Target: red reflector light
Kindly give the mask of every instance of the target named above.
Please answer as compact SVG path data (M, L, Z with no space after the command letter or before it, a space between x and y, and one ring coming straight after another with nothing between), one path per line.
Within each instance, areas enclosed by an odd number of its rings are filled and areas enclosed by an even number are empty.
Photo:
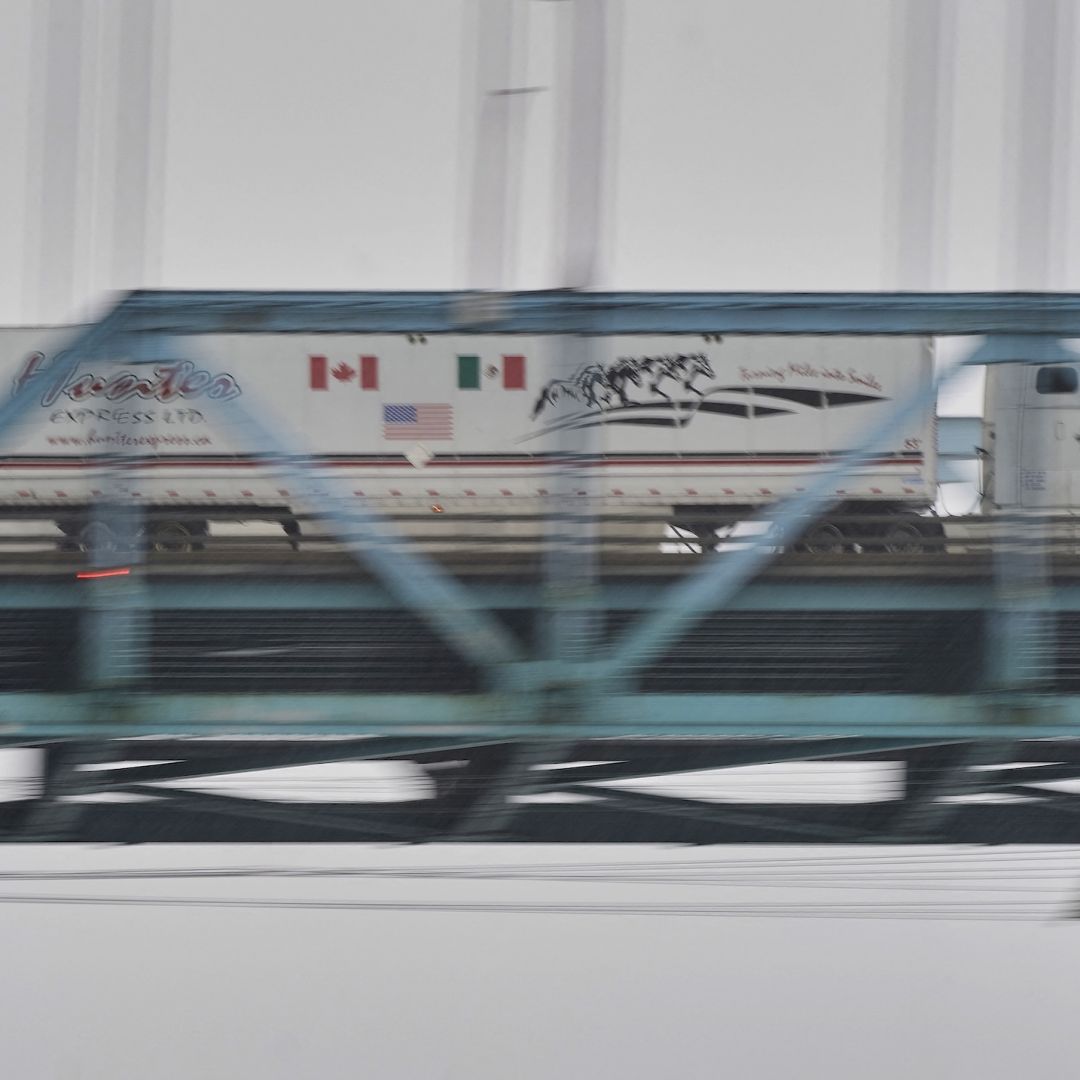
M131 571L130 567L93 571L84 571L76 573L76 578L82 580L124 576L129 575Z

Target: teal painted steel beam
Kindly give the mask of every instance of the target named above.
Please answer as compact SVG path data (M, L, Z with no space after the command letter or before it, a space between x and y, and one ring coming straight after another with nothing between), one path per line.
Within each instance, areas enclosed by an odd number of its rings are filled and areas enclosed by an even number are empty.
M421 292L146 291L137 291L120 302L131 329L182 334L219 333L517 333L550 334L594 331L612 334L656 333L981 335L1022 334L1080 337L1080 293L613 293L558 291L509 293Z
M992 579L959 581L929 576L921 581L898 578L751 582L727 606L727 610L749 612L822 611L991 611L997 604ZM184 583L148 579L144 587L147 607L154 610L258 611L379 610L396 605L384 586L365 582L322 583L302 581L233 582L192 580ZM85 604L85 590L97 587L97 582L5 583L0 590L0 611L37 608L76 610ZM646 611L662 600L671 583L662 577L651 582L599 583L592 597L598 609ZM534 609L544 602L543 584L534 580L515 585L472 583L467 586L474 605L490 610ZM1056 583L1046 599L1047 611L1080 611L1080 584Z
M48 738L112 739L162 735L176 736L405 735L467 735L488 738L569 739L623 736L770 737L840 737L944 739L1026 739L1080 737L1080 696L1059 694L1008 698L981 694L946 696L890 694L807 695L759 694L717 695L673 694L613 694L600 697L591 713L543 723L537 710L528 713L514 695L304 694L134 694L118 708L101 708L91 696L20 693L0 695L0 737L33 740Z
M992 580L965 583L930 579L924 581L839 579L835 581L754 582L744 588L726 608L735 611L940 611L993 609L995 602ZM322 584L206 584L180 585L152 583L148 587L149 604L157 609L258 610L288 610L383 609L392 603L381 587L362 583ZM650 583L600 583L592 595L597 607L608 610L648 610L662 600L671 583L663 579ZM536 582L518 585L469 585L477 603L488 609L508 610L534 608L544 601L543 585ZM1080 611L1080 584L1057 584L1047 601L1051 610ZM21 592L14 590L11 600L0 593L0 601L11 606L70 606L71 591L58 588L53 601L45 602L46 590L38 589L31 594L39 599L36 604L20 603Z
M1030 364L1080 363L1080 354L1065 345L1052 334L1029 333L1000 333L987 337L964 362L968 365L975 366L1013 363Z
M722 559L703 562L699 571L691 573L670 588L662 603L617 640L609 655L595 664L598 676L611 679L625 677L665 651L695 622L728 604L763 567L775 557L776 550L794 543L813 521L836 500L836 482L888 446L893 438L914 418L920 418L936 400L939 387L948 379L951 370L921 389L872 431L866 433L854 449L838 456L834 464L809 481L806 490L781 501L757 519L768 525L767 533Z
M267 468L287 480L301 502L318 511L322 520L333 527L337 539L361 565L367 565L405 605L412 609L465 657L484 671L523 659L521 649L511 634L479 606L467 590L412 544L404 543L393 527L369 499L356 496L351 487L325 472L317 460L311 460L302 444L294 444L288 426L256 412L238 399L230 403L232 419L242 434L236 441L258 452Z

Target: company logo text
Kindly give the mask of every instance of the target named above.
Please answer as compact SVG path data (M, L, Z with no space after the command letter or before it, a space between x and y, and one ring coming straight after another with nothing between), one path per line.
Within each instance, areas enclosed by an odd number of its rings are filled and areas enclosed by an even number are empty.
M133 399L150 400L167 403L181 399L207 398L219 401L229 401L241 395L241 388L233 376L227 373L214 373L198 368L190 361L180 360L154 366L150 374L123 371L107 376L90 373L65 375L55 379L42 394L41 405L51 407L63 396L77 404L97 397L113 403L125 402ZM28 356L14 381L16 392L39 373L45 363L45 354L38 352Z

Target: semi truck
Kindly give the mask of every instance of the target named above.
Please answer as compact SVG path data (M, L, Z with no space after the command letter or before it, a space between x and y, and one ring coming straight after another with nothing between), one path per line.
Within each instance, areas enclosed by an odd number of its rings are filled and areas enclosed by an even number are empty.
M0 520L53 520L70 546L103 542L92 507L118 490L106 486L105 461L124 461L122 496L147 508L151 542L163 550L184 551L199 545L215 521L277 521L296 544L306 493L267 468L262 445L250 442L251 424L304 450L312 467L343 482L338 488L399 520L437 517L439 529L466 515L523 518L545 514L560 482L557 466L572 452L593 508L603 516L660 520L703 538L799 490L934 378L933 341L914 337L628 335L577 339L529 335L317 334L238 334L169 339L172 352L151 361L108 355L70 363L73 328L19 328L0 330L1 392L29 395L21 423L0 432ZM941 528L930 513L937 496L934 406L928 403L880 453L837 483L831 508L801 539L807 551L916 550ZM992 486L999 497L1005 490L999 470ZM1007 425L996 420L998 442Z

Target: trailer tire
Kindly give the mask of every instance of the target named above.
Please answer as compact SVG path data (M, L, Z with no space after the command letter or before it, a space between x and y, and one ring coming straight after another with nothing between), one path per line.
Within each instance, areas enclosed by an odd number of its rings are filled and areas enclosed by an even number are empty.
M881 540L881 550L888 554L897 555L917 555L927 553L927 548L924 533L919 524L911 521L898 521L887 526Z
M76 533L78 549L87 553L106 553L116 551L118 547L116 536L105 522L90 520L81 525Z
M157 553L178 555L204 549L204 545L199 538L205 536L205 530L199 530L195 523L172 520L161 522L155 525L150 536L150 550Z
M799 553L819 555L834 555L845 554L852 550L852 544L839 525L831 522L821 522L813 527L801 537L795 546L795 551Z

